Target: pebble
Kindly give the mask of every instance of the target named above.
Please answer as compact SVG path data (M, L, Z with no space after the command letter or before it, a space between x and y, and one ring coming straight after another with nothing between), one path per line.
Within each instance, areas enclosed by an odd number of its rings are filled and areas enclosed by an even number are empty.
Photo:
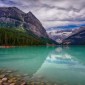
M0 75L0 85L51 85L53 84L49 84L48 81L42 81L43 77L38 77L38 78L27 75L29 74L24 74L23 76L19 74L15 74L14 72L9 70L10 71L4 71L4 73L1 72ZM13 72L13 73L12 74L12 72ZM6 74L7 73L9 74ZM26 78L25 79L25 77L26 77ZM27 81L28 81L28 82L27 83ZM55 83L55 85L56 85L56 84Z
M30 76L28 74L24 74L23 76Z
M8 80L5 76L3 79L2 77L2 81L5 82Z
M13 83L13 79L11 79L7 81L10 83Z
M7 70L7 73L11 73L13 72L9 70L8 72Z
M0 78L3 78L7 75L2 74L1 76L0 74Z
M2 85L11 85L7 82L3 82Z
M2 84L2 80L0 80L0 85Z
M56 85L58 84L53 84Z
M11 83L10 85L17 85L15 83Z
M26 84L28 83L25 82L21 83L21 85L28 85Z

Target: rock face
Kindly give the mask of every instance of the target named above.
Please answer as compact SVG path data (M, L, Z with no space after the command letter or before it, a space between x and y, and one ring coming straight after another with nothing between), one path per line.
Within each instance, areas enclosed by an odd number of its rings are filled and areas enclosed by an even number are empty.
M50 38L54 40L58 43L61 44L63 40L69 36L72 32L72 30L70 29L66 30L68 29L64 29L60 30L62 29L58 30L60 29L53 31L47 31L48 34Z
M24 17L24 21L29 24L30 24L30 29L33 33L38 35L39 36L44 37L48 37L48 36L45 29L44 28L41 23L32 13L33 12L31 12L27 13Z
M31 12L25 13L19 9L15 7L0 7L0 27L5 28L3 27L9 28L13 28L18 29L19 28L20 29L21 28L27 31L29 31L29 30L39 37L48 38L48 36L45 29L44 28L41 23Z
M74 32L68 37L64 40L62 44L67 45L85 45L85 27L82 27L80 28Z

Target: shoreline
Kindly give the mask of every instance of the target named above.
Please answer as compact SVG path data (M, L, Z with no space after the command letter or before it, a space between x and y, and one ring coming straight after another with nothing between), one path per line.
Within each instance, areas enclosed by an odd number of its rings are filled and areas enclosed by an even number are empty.
M17 71L7 70L0 69L0 85L57 85L52 83L51 83L47 81L43 81L43 79L39 78L33 78L27 74L19 74Z

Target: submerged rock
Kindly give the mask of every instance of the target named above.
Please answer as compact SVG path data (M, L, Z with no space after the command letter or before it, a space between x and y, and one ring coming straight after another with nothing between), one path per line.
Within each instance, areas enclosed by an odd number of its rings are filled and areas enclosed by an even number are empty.
M3 79L2 77L2 82L7 82L8 80L8 78L4 77Z
M22 82L21 85L27 85L27 83L26 82Z
M15 83L11 83L10 85L17 85Z
M50 83L47 81L42 80L44 79L34 78L31 76L30 75L29 79L25 79L25 77L23 77L28 75L26 74L23 76L17 73L18 74L13 73L15 72L11 73L12 72L11 70L7 76L3 74L0 73L0 85L54 85ZM6 71L3 72L6 73L8 71L4 72ZM27 78L28 78L28 77L27 76Z

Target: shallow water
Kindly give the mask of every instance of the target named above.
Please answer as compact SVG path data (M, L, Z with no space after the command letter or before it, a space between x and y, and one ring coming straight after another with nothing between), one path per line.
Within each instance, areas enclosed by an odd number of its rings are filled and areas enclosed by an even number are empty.
M23 47L7 48L0 48L0 68L2 68L16 70L24 74L28 74L35 78L37 77L40 78L44 78L42 79L47 80L51 82L57 83L61 85L85 85L85 47L83 46L73 46L67 47L69 46L59 47L61 46L56 47L52 47L38 46L39 47L33 46L29 46L31 47Z

